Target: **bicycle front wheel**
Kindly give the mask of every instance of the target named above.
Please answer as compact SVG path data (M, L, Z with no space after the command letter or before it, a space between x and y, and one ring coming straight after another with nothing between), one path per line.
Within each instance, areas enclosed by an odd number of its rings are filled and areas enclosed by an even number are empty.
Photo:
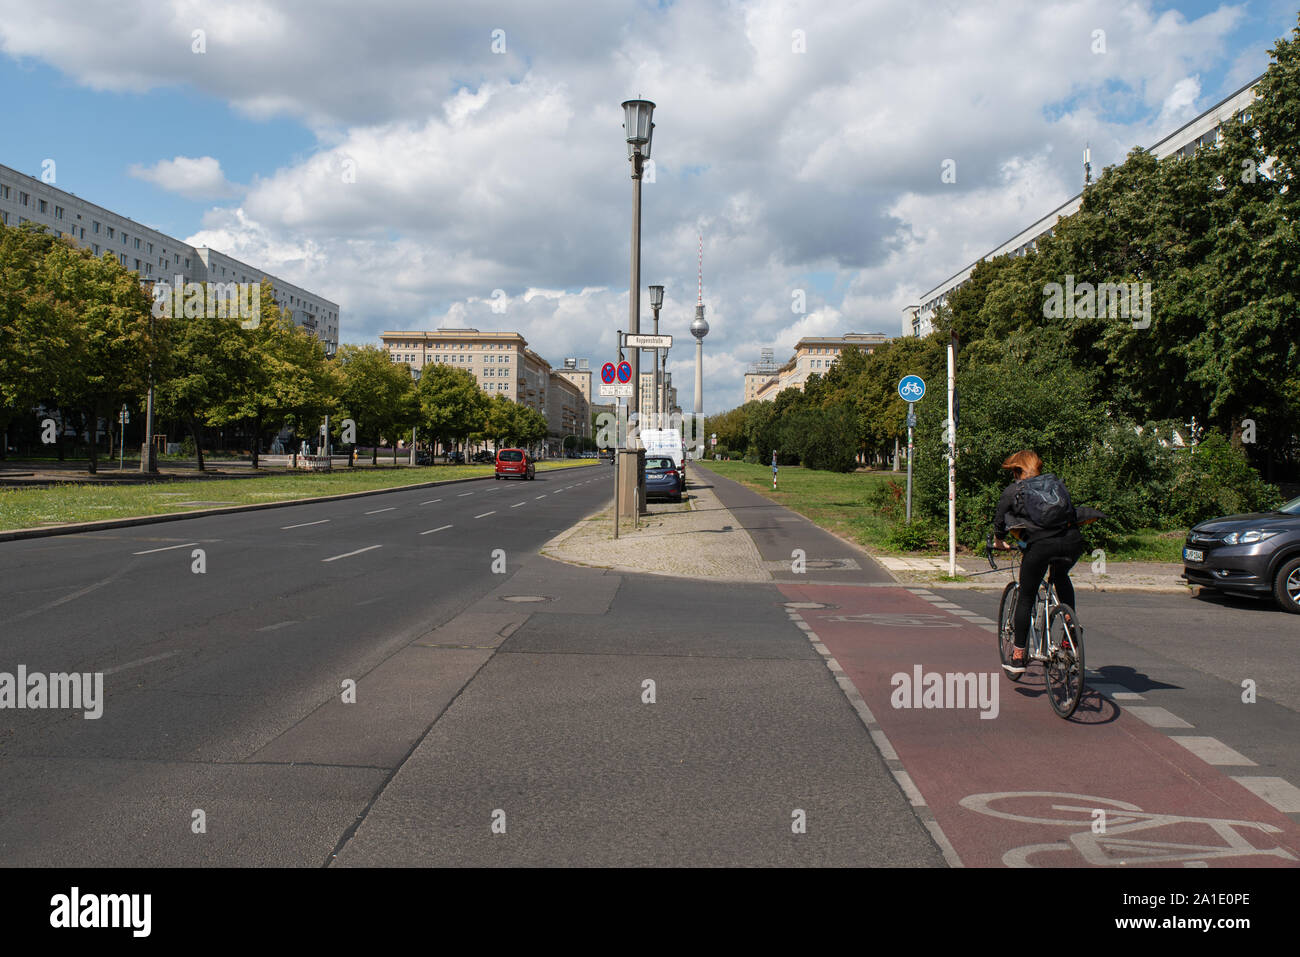
M1056 714L1063 718L1069 718L1077 708L1084 689L1084 656L1082 627L1073 608L1065 604L1059 604L1052 609L1049 624L1049 647L1051 651L1045 664L1048 695L1052 707Z
M1010 664L1014 644L1014 624L1015 610L1018 592L1018 584L1012 581L1004 589L1000 602L998 624L998 641L1001 664ZM1013 682L1019 681L1023 674L1008 673L1004 670L1004 674Z

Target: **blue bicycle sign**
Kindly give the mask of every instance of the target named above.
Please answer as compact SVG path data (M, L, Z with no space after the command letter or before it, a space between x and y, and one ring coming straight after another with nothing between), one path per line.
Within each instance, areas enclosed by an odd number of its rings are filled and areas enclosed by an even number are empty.
M904 400L910 402L919 401L925 394L926 388L924 380L916 375L907 375L900 380L898 387L898 394Z

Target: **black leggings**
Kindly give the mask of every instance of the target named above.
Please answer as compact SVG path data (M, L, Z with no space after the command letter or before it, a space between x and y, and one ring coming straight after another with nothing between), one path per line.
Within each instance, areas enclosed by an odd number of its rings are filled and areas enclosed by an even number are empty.
M1076 541L1066 541L1030 542L1024 553L1020 571L1019 584L1020 588L1015 611L1015 646L1021 648L1026 647L1031 614L1044 575L1050 567L1052 580L1060 602L1074 607L1075 595L1068 573L1083 551Z

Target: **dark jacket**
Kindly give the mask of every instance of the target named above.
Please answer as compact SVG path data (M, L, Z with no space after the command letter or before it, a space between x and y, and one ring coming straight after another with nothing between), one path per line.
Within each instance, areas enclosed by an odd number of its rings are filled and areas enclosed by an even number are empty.
M1017 529L1022 540L1035 544L1048 542L1073 546L1077 543L1082 548L1082 537L1076 524L1078 519L1077 510L1070 524L1058 529L1041 529L1031 523L1027 517L1017 511L1017 501L1019 489L1023 480L1017 480L1008 486L1001 495L994 520L994 532L999 539L1005 539L1009 528Z

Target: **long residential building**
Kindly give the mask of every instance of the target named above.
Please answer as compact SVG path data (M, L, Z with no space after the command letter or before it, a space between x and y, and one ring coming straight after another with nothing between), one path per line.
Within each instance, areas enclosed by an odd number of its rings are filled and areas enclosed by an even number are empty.
M803 389L809 376L815 374L824 376L842 352L850 348L862 349L869 353L891 338L883 333L850 333L842 336L804 337L796 343L794 355L785 363L777 367L772 360L770 350L764 350L764 357L744 375L745 401L773 401L780 392L790 388Z
M1043 238L1053 235L1060 220L1073 214L1082 207L1082 191L960 271L922 294L919 303L906 306L903 311L901 325L903 335L926 336L933 330L932 314L940 306L946 304L948 296L967 282L978 263L1006 254L1022 256L1036 250L1038 244ZM1261 75L1200 115L1154 144L1148 151L1158 159L1179 155L1190 156L1202 145L1215 145L1221 139L1223 126L1241 112L1247 121Z
M547 445L558 452L565 434L587 435L590 431L590 370L585 360L566 360L565 369L553 369L549 362L531 349L522 335L516 332L484 332L471 328L441 328L434 330L380 332L380 339L392 362L407 364L418 379L426 367L440 364L464 369L473 375L480 388L489 395L502 395L515 402L534 409L547 419L548 431L554 440Z
M124 268L136 272L142 281L174 283L178 275L184 282L251 283L271 282L279 308L297 325L309 331L322 341L329 355L337 351L340 323L339 304L277 276L208 247L195 247L40 180L0 164L0 223L13 226L29 221L43 225L60 237L67 237L99 257L106 252L113 254Z

